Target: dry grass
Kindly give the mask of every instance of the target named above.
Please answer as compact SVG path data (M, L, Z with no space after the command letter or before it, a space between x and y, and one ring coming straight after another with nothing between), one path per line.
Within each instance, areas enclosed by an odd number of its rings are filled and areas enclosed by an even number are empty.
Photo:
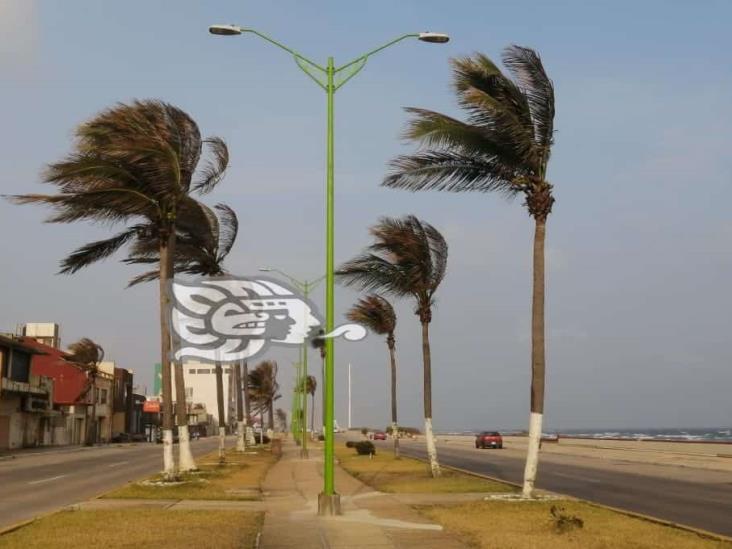
M276 460L268 449L259 448L255 453L240 454L233 450L227 451L225 465L219 465L217 452L206 455L196 460L201 472L184 475L181 483L148 485L147 482L161 480L159 475L143 481L130 483L118 490L105 494L104 498L145 499L170 499L177 500L186 499L209 500L256 500L261 499L260 485L267 471Z
M130 508L122 510L88 511L66 511L54 514L13 532L0 537L0 547L7 549L33 549L37 548L74 549L97 547L108 549L150 547L173 547L177 549L196 549L204 547L229 548L252 547L263 520L263 513L234 511L191 511Z
M549 502L476 502L451 506L424 506L418 508L424 515L441 524L450 532L472 546L484 549L493 548L508 549L572 549L650 549L673 548L696 549L732 549L732 543L716 541L688 532L643 520L575 501ZM562 534L556 533L551 519L550 508L557 503L565 508L567 513L577 516L584 521L584 527Z
M406 457L396 460L391 452L386 451L378 453L371 458L357 455L354 450L337 444L336 454L341 466L358 479L380 491L395 493L453 493L476 492L511 492L516 491L512 486L465 474L444 469L442 477L432 478L428 466L423 462Z

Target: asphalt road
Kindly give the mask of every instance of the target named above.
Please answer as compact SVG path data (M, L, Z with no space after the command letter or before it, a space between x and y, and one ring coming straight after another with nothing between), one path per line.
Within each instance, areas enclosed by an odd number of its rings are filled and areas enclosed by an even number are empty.
M536 487L655 517L732 537L732 474L670 466L658 466L652 472L645 466L646 475L630 472L635 468L633 464L616 460L602 460L583 457L554 455L540 461ZM524 453L510 450L479 450L467 444L438 444L438 455L441 463L517 483L523 481ZM403 454L423 458L427 456L422 442L401 441ZM385 451L389 451L392 442L377 442Z
M13 459L3 458L0 462L0 528L76 503L86 500L126 483L160 471L162 467L162 445L153 443L137 443L133 444L112 445L89 448L55 449L47 451L17 454ZM193 452L196 456L215 450L218 446L218 437L207 437L191 443Z

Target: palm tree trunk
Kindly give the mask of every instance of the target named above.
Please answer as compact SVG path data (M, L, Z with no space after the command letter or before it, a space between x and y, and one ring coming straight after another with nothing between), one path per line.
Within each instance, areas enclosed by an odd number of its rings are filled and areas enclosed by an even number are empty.
M245 436L247 444L254 445L255 443L254 432L251 425L249 424L251 417L251 407L249 391L249 381L248 364L246 360L244 360L243 365L242 379L244 399L244 411L245 431L246 435Z
M432 477L438 477L442 474L438 461L432 426L432 406L431 383L431 355L429 339L429 322L422 319L422 339L424 383L424 398L425 434L427 451Z
M242 398L242 389L241 364L237 363L232 366L235 370L236 405L237 413L237 451L242 452L246 451L245 429L244 414Z
M224 407L223 388L223 374L222 367L220 362L215 362L215 369L217 397L218 420L219 442L219 462L223 463L225 460L225 429L226 423Z
M274 399L270 398L268 402L268 429L273 431L274 429Z
M538 464L542 428L544 405L545 371L545 329L544 325L545 277L545 259L544 254L546 231L546 220L536 220L533 253L533 285L532 308L532 367L531 390L531 409L528 440L528 448L524 475L523 492L523 497L531 497L533 493Z
M190 442L190 433L188 425L188 420L184 371L182 361L176 360L174 364L176 399L176 419L178 428L179 440L179 471L183 472L196 471L197 467L191 451Z
M391 404L392 434L394 442L394 455L396 459L400 459L400 452L397 421L397 392L396 387L397 383L395 349L393 344L389 345L391 377Z
M315 432L314 425L315 408L314 407L315 395L315 391L314 391L311 396L311 423L310 421L311 429L311 436L314 436Z
M96 405L97 401L96 378L96 371L90 372L91 380L92 409L91 419L87 427L86 446L93 446L96 441Z
M168 292L169 274L172 270L172 261L175 243L175 232L171 229L166 238L161 238L159 255L160 259L160 275L159 279L160 285L159 295L160 309L162 397L163 403L162 409L163 449L163 475L166 480L174 480L176 476L175 464L173 453L173 427L172 384L170 362L170 350L171 346L169 316L170 297Z

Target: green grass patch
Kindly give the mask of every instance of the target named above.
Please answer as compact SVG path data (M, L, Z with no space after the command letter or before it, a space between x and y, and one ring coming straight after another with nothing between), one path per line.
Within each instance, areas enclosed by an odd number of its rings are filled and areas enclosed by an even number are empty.
M267 471L277 459L270 451L268 447L261 447L243 454L230 449L226 454L226 463L221 466L218 462L218 452L205 455L196 461L200 471L181 476L180 483L163 483L160 474L141 481L132 482L119 489L104 495L103 498L146 499L164 499L179 500L184 499L207 500L225 500L248 501L261 499L260 485Z
M548 549L659 549L672 548L695 549L732 549L732 543L712 539L686 531L637 518L577 501L526 501L520 502L484 501L456 505L418 506L418 510L428 518L443 525L446 530L470 545L477 548ZM580 518L584 523L583 527L560 533L549 511L554 504L563 507L566 514Z
M150 547L174 547L178 549L198 549L203 547L230 548L252 547L263 522L263 513L236 511L165 510L145 508L130 508L117 510L63 511L34 522L13 532L0 536L0 547L7 549L76 549L92 547L103 547L107 549Z
M341 466L358 479L380 491L394 493L455 493L478 492L516 492L515 488L509 485L450 470L444 469L441 477L432 478L428 464L405 456L396 460L390 451L382 451L370 457L357 455L354 450L339 444L336 448L336 454Z

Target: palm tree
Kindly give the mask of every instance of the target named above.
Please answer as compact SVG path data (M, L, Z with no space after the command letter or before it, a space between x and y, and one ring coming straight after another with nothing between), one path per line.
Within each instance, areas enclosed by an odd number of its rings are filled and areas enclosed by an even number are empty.
M365 252L341 266L337 273L340 279L348 286L355 286L365 291L379 290L398 297L411 296L416 302L415 312L419 317L422 328L425 433L428 456L433 477L441 474L434 442L432 425L431 370L431 353L429 337L429 325L432 319L432 309L435 293L444 277L447 263L448 247L444 237L432 226L411 215L400 219L384 217L370 231L375 241Z
M392 163L392 171L383 182L384 186L415 191L426 190L497 192L509 197L523 193L528 212L535 222L533 254L531 396L529 441L524 478L523 495L532 496L536 474L544 408L545 354L544 300L545 296L544 252L547 220L554 202L553 187L545 178L553 140L555 107L553 85L546 73L539 55L531 49L514 45L504 49L502 60L514 79L507 78L490 59L482 54L452 60L455 88L460 106L467 112L467 121L461 121L433 111L412 108L407 110L415 116L407 128L406 137L426 145L426 149L412 155L397 157Z
M223 203L214 206L215 212L203 204L198 203L197 216L191 215L184 219L177 229L176 247L172 263L174 272L199 276L220 277L228 274L224 266L224 261L232 249L238 234L238 219L233 209ZM195 470L196 466L190 448L188 430L183 363L175 360L176 404L180 438L180 470L185 471ZM138 239L125 262L131 264L160 264L159 250L151 240ZM223 461L225 457L225 447L226 425L224 410L223 386L223 375L220 362L215 363L219 432L219 459ZM130 282L130 286L160 278L159 269L154 269L136 277Z
M96 408L98 397L96 383L97 376L99 371L99 364L104 360L104 349L92 340L88 338L83 338L78 341L71 344L68 349L69 355L66 360L73 363L78 366L87 371L89 379L89 390L91 391L92 403L92 411L87 427L86 439L85 446L92 446L96 441L97 429Z
M311 428L311 432L314 436L315 431L314 426L314 401L315 395L317 388L317 381L314 375L308 375L306 379L305 388L305 392L311 396L311 423L310 421Z
M237 426L237 451L242 452L246 451L246 444L244 414L244 408L242 399L243 391L241 369L241 364L236 363L231 366L234 368L236 396Z
M397 380L396 373L395 340L394 332L396 327L396 315L390 302L380 295L371 294L359 300L346 314L348 320L364 325L377 334L386 335L386 341L390 356L391 390L391 429L394 442L394 454L397 460L400 456L397 420L397 395L396 388Z
M203 139L194 120L181 109L160 101L146 100L113 106L77 128L77 140L74 152L62 161L51 165L45 174L45 181L58 186L58 193L52 195L32 194L11 197L14 202L22 204L36 203L53 206L55 213L48 221L66 223L83 220L111 224L126 223L126 228L111 238L90 243L77 249L61 262L61 273L71 274L99 260L109 257L126 244L141 239L148 241L153 238L157 241L161 272L159 292L163 405L164 478L175 479L175 465L173 457L173 419L170 365L170 331L168 309L170 299L167 288L172 277L177 228L180 221L199 208L191 193L203 194L211 191L221 179L228 163L228 149L220 138ZM202 163L204 148L208 148L210 159Z
M311 339L311 345L313 349L317 349L319 351L321 359L321 415L323 431L323 435L325 436L325 419L324 415L325 409L325 371L326 349L326 341L324 337L325 332L323 329L319 329L316 336Z
M276 416L281 432L287 432L287 413L281 408L277 408L275 412Z
M255 368L249 375L249 390L252 397L259 405L260 412L268 411L268 429L274 429L274 402L280 398L279 389L279 385L276 379L278 370L277 362L272 360L264 360L258 364Z
M246 441L251 444L254 444L254 434L250 425L251 415L251 407L249 381L248 362L244 359L242 366L242 392L244 396L244 405L245 437Z

